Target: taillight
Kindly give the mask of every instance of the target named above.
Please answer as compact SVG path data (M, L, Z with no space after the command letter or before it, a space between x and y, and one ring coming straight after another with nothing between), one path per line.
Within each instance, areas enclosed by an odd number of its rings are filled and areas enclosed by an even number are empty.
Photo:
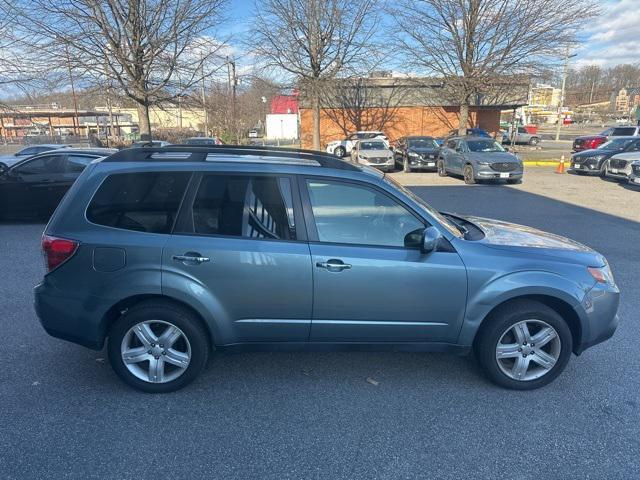
M45 260L45 265L47 269L47 273L52 271L74 255L79 243L75 241L67 239L59 238L47 235L43 235L42 240L42 248Z

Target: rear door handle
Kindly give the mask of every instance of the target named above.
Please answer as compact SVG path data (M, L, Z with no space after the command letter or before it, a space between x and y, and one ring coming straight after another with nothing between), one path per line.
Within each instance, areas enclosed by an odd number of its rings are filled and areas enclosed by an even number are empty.
M331 259L325 262L316 262L316 267L320 268L324 268L330 271L340 271L353 268L351 264L347 264L337 259Z
M210 261L210 258L202 256L198 253L190 252L185 253L187 254L181 255L173 255L172 258L175 261L181 262L187 264L200 264L205 263Z

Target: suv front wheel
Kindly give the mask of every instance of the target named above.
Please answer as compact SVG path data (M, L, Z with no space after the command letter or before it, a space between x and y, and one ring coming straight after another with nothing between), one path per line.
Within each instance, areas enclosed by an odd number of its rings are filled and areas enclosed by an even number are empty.
M543 304L535 301L522 300L512 302L501 307L486 320L488 322L479 333L474 346L476 355L487 376L495 383L507 388L521 390L532 390L543 386L554 380L566 367L572 351L572 335L567 323L557 312Z
M108 349L109 359L113 369L124 382L137 389L151 393L164 393L178 390L192 381L202 370L208 358L209 346L207 334L197 318L189 311L169 302L159 301L150 301L136 305L124 313L114 324L109 334Z

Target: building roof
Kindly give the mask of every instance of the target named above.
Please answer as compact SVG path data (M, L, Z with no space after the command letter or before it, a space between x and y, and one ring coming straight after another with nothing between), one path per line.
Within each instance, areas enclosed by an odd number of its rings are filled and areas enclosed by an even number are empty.
M270 112L272 114L298 114L298 95L278 95L273 97L271 101Z
M436 78L418 77L408 78L385 77L381 78L360 78L338 79L330 83L321 97L321 108L348 108L359 107L363 108L416 107L455 107L460 106L454 93L452 84L445 80ZM529 80L521 77L505 77L501 82L496 81L484 94L475 96L471 101L472 107L508 109L528 104ZM302 89L300 99L300 108L310 108L309 100Z

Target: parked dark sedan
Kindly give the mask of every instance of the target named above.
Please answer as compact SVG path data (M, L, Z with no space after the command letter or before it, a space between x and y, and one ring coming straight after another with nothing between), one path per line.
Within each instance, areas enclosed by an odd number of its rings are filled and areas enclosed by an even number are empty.
M416 170L421 169L436 170L436 163L440 147L434 138L429 136L410 136L400 138L397 142L394 148L394 155L395 163L407 173Z
M28 217L47 218L51 215L66 192L89 163L98 158L107 157L118 150L112 149L75 149L68 148L48 152L33 156L20 162L9 168L4 167L0 168L0 218L19 218Z
M572 172L581 174L604 175L605 164L608 159L614 155L625 152L635 152L640 151L640 137L615 137L596 148L579 152L572 155L570 169Z
M0 156L0 163L4 164L6 167L10 167L22 160L44 152L63 148L67 148L67 145L51 144L39 144L41 145L36 145L25 147L13 154Z

